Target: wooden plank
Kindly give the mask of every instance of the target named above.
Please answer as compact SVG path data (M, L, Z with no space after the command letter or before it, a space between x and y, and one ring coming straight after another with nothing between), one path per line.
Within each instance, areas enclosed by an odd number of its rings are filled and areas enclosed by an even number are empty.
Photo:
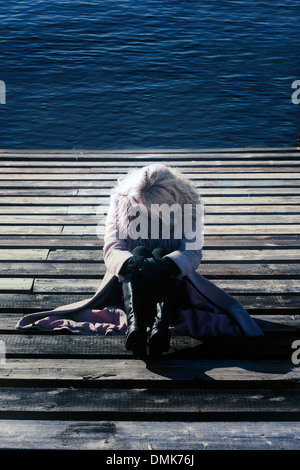
M195 173L185 173L185 177L195 181L200 181L210 179L228 179L228 173L230 173L230 179L285 179L300 180L300 173L292 170L289 172L284 172L280 171L276 172L261 172L261 169L254 167L251 172L245 172L244 169L239 170L235 168L234 174L231 168L225 169L227 168L222 168L222 172L216 174L215 168L209 172L199 174ZM102 173L97 170L97 172L85 173L79 170L79 174L73 173L41 173L37 172L31 173L16 173L10 174L9 179L13 181L18 180L71 180L75 181L90 180L111 180L116 181L120 177L120 173L108 173L107 171ZM8 178L7 174L0 174L0 180L7 180Z
M92 198L74 196L74 197L63 196L51 197L24 197L18 196L14 198L10 197L0 196L0 204L5 205L21 205L30 206L39 205L37 206L44 205L48 206L55 205L63 205L64 207L72 205L96 205L105 204L108 208L109 202L109 197L98 197ZM297 203L297 196L295 196L295 201L293 197L294 203Z
M183 422L172 422L171 428L169 422L154 421L150 422L142 421L135 422L129 421L98 421L79 421L19 420L0 420L0 448L4 449L73 450L108 450L117 449L136 450L145 450L149 453L142 458L148 459L150 450L156 456L158 450L173 450L177 455L179 451L188 449L191 453L195 450L255 450L299 450L299 423L281 422L272 423L264 422L234 422L222 422L218 423L210 422L187 423Z
M26 249L22 248L18 249L8 249L2 248L0 251L0 260L35 260L43 260L47 259L48 254L50 250L44 249L40 249L36 248Z
M9 336L1 335L1 337L7 345L9 352L24 355L29 353L33 353L56 355L64 355L65 354L98 356L105 353L117 355L124 352L124 340L122 336L88 336L90 337L74 335L72 341L68 336L68 340L55 336L35 335L36 331L22 335L15 328L17 323L23 315L22 313L1 313L0 318L0 328L2 332L16 333L16 335L9 334ZM289 338L285 335L281 337L277 333L283 333L292 334L300 329L300 315L262 314L256 315L254 312L251 316L267 335L262 338L250 338L246 337L236 338L228 337L206 338L205 343L219 344L228 346L239 347L243 345L248 348L248 345L254 343L263 345L265 341L269 341L269 335L272 334L272 341L274 341L274 346L280 344L281 338L284 342ZM172 353L178 350L193 348L201 343L197 340L193 338L178 336L172 336L171 341ZM40 348L45 341L45 350ZM36 340L37 344L39 344L36 348L34 345ZM26 346L27 342L29 345L27 350ZM254 351L249 351L251 355ZM289 351L291 351L289 344Z
M95 421L106 419L129 419L133 422L137 419L150 420L166 420L177 421L181 419L201 421L206 420L215 421L247 420L260 417L259 421L267 417L272 421L278 420L283 412L286 420L293 420L293 416L298 416L297 409L299 409L300 390L273 390L263 389L258 393L256 389L242 390L219 390L171 389L167 392L163 389L154 389L149 392L139 389L93 389L29 388L20 389L7 387L0 389L0 415L2 419L11 416L15 419L21 418L26 413L27 419L60 419L78 419ZM198 415L201 411L201 419Z
M168 149L164 148L138 149L106 149L102 150L82 149L78 150L60 149L0 149L0 156L4 159L18 157L24 157L25 160L33 160L34 158L45 159L53 159L61 161L65 157L69 157L74 160L78 161L82 157L90 158L97 157L102 160L104 156L111 157L123 157L124 160L129 159L133 160L137 157L157 155L162 156L166 159L171 156L177 156L181 154L190 158L199 155L200 157L205 156L209 156L213 159L217 157L221 158L229 155L233 158L241 156L248 159L259 155L266 156L274 155L275 156L285 156L290 155L297 156L299 151L299 147L269 148L265 147L258 148L195 148L174 148Z
M222 207L214 206L210 205L205 207L205 214L216 214L220 213L225 214L227 213L232 215L235 217L236 213L241 214L278 214L285 213L283 214L299 213L299 205L292 206L294 205L254 205L252 204L247 206L245 205L222 205ZM0 214L1 212L1 205L0 207Z
M199 162L195 162L194 166L189 163L184 167L182 162L178 166L172 165L183 174L193 178L191 175L202 175L211 174L215 175L224 174L240 173L242 178L243 172L252 173L272 172L273 173L290 173L294 171L299 171L299 162L295 160L289 164L283 160L280 164L273 164L266 160L264 164L257 165L257 161L253 161L251 165L242 163L240 166L233 162L231 165L222 163L222 162L210 164ZM35 174L48 175L49 179L56 175L67 175L66 179L70 179L70 175L77 175L78 180L80 173L97 175L113 175L113 179L116 179L116 175L126 174L131 170L141 166L133 164L126 167L119 166L117 162L111 162L108 167L95 166L91 163L90 165L82 167L79 166L75 167L64 166L56 167L51 166L47 168L38 165L30 167L0 167L0 175L8 175L8 179L14 175L20 175L22 170L22 175L28 174L29 175ZM150 162L144 162L144 166L152 163Z
M276 280L270 279L266 279L262 282L261 280L239 280L215 280L214 283L219 287L234 295L239 294L282 294L299 293L300 285L300 280L289 279L287 280L280 279ZM38 278L34 280L33 291L35 293L80 293L84 292L88 294L93 294L97 289L99 285L99 280L86 278L84 279L65 279L63 283L60 279L40 279ZM16 287L12 282L11 286L14 290ZM9 290L8 285L5 289Z
M248 249L241 248L236 250L228 248L219 250L209 249L204 245L202 262L210 262L214 261L221 262L228 261L226 262L238 261L242 262L247 261L282 261L284 262L289 260L294 261L299 261L299 249L288 248L284 249L271 249L265 248L261 249L247 248ZM103 259L103 251L96 246L95 249L61 249L51 250L47 258L50 261L58 260L63 261L69 260L80 261L95 261Z
M0 311L20 312L27 313L35 311L41 311L53 309L61 305L64 305L83 300L87 298L86 294L75 294L68 295L64 294L52 295L44 294L46 295L38 294L37 295L31 294L24 294L0 293Z
M17 248L21 246L22 248L31 247L65 249L63 248L86 249L98 249L103 247L103 239L99 239L96 235L86 236L71 237L63 236L34 236L26 235L10 236L0 235L0 248L13 247ZM286 247L287 249L294 248L299 248L300 244L300 238L296 235L245 235L233 236L227 235L221 236L205 235L204 249L213 248L231 249L239 247L248 248L258 248L263 249L267 248Z
M164 359L168 360L179 359L190 359L195 360L210 359L216 359L253 360L291 360L294 350L291 345L299 339L299 320L293 321L288 322L284 319L282 323L277 320L277 316L273 316L277 321L264 320L258 317L256 322L265 331L265 336L259 338L205 337L197 341L187 337L172 337L170 351L164 354ZM131 359L132 355L126 349L124 336L115 337L97 336L68 335L67 330L61 330L53 334L44 334L40 331L31 329L19 335L15 328L17 320L13 323L12 318L2 320L1 314L1 340L5 342L6 352L6 358L22 358L41 359L56 358L65 359L69 358L78 359L119 359L123 358Z
M259 279L262 280L269 278L291 279L289 278L299 279L299 274L300 264L293 263L289 264L284 263L270 264L264 261L263 264L257 264L255 263L251 264L244 262L240 264L221 261L213 264L203 262L200 266L197 271L201 274L210 279L228 279L232 278L243 279Z
M139 168L154 162L148 161L142 161L124 162L120 161L116 162L96 160L92 161L41 161L26 161L0 160L0 173L31 173L35 170L46 173L75 173L79 170L86 172L90 171L117 172L127 172L133 168ZM254 160L244 159L236 159L238 160L229 159L219 160L221 159L210 160L205 158L187 161L167 161L168 167L177 169L181 172L192 172L199 169L206 171L207 170L230 168L234 171L235 168L256 168L262 171L283 171L287 172L294 168L299 168L299 160L297 157L285 158L277 158L272 159L263 158Z
M81 225L83 224L88 225L97 225L100 219L101 221L105 220L105 216L87 215L38 215L37 216L31 215L4 215L1 217L2 225L19 225L17 226L26 225L67 225L71 224L76 225L76 224ZM290 218L297 217L297 215L289 215ZM294 219L286 219L289 221ZM280 217L279 215L275 217Z
M288 311L292 313L294 311L295 314L299 314L300 300L298 294L294 295L259 295L257 294L253 296L240 294L236 294L235 296L240 302L249 312L262 311L266 314L268 310L271 312L279 312Z
M11 292L30 292L32 289L34 280L31 278L24 278L16 277L14 278L1 278L0 281L0 292L10 291Z
M209 156L214 159L217 155L219 159L228 155L233 158L241 156L247 158L270 155L275 156L292 155L297 156L299 153L299 147L274 147L270 148L264 147L254 148L174 148L168 149L164 148L138 149L116 149L112 150L108 149L97 151L89 149L72 150L66 149L1 149L1 158L23 157L25 159L30 159L39 158L60 160L64 157L70 157L71 159L78 160L83 157L90 158L94 157L102 159L105 157L117 157L131 160L149 156L156 156L166 159L173 157L174 158L181 155L185 157L205 156Z
M79 193L77 189L65 188L54 189L46 188L26 188L22 189L14 188L0 188L0 196L10 196L14 197L19 196L31 196L35 197L44 196L75 196ZM100 190L96 191L95 189L95 194L99 195Z
M26 261L26 263L14 262L0 262L0 276L7 276L14 277L18 276L27 277L44 277L48 278L51 277L60 278L64 280L70 277L82 279L88 277L92 279L96 279L100 282L105 272L104 264L97 262L90 262L86 263L82 262L78 263L74 262L41 262L43 263ZM300 274L300 264L299 266L299 276Z
M93 295L96 291L99 286L99 280L90 279L86 278L87 279L65 279L62 283L61 279L34 279L33 292L37 294L40 293L85 293Z
M257 185L259 184L249 185L246 182L244 185L218 184L213 184L211 182L198 186L196 189L200 196L219 196L223 195L227 196L264 195L299 195L299 184L279 185ZM80 196L99 197L97 196L109 197L112 188L81 187L74 189L62 187L58 188L52 188L52 182L47 182L49 183L47 188L34 187L28 188L23 188L22 185L17 184L15 188L0 188L0 193L1 197L8 197L13 198L30 196L34 198L42 196L46 197L55 196Z
M2 226L7 225L45 225L92 225L94 226L105 221L107 215L101 214L96 215L36 215L3 215L1 218ZM209 225L217 223L221 225L226 224L230 225L237 224L243 224L247 225L252 224L300 224L300 214L235 214L210 214L206 213L205 218L205 225Z
M292 279L287 280L279 279L278 280L264 279L263 282L260 280L242 280L215 280L214 282L215 284L229 293L234 294L272 294L299 293L300 285L300 281Z
M17 236L0 235L0 248L5 248L9 247L18 248L34 247L47 248L79 248L83 249L98 248L103 246L103 240L101 241L96 235L92 236L65 237L48 235L34 235L15 235Z
M203 256L202 261L209 261L207 262L216 261L221 262L226 261L230 262L235 261L242 261L240 262L249 261L286 261L290 260L299 261L299 249L270 249L266 248L258 249L241 249L235 250L228 248L221 250L206 249L204 245L203 252ZM50 252L50 256L52 252Z
M300 194L299 188L299 184L296 184L290 187L245 187L231 187L229 184L228 187L220 185L213 187L199 186L197 190L200 196L207 199L207 196L232 197L243 196L256 196L260 195L265 196L273 196L271 195L279 196L284 195L291 196L295 195L296 196ZM78 197L84 196L93 197L104 195L109 195L109 191L106 190L106 194L103 194L102 191L91 188L79 189L78 190Z
M83 278L97 279L101 281L106 270L104 264L97 261L63 262L64 261L52 262L36 262L26 261L26 263L22 262L0 262L0 276L5 277L35 277L63 279L72 278L85 279ZM209 279L230 279L234 278L241 279L259 279L261 280L269 278L276 279L300 279L300 263L284 263L268 264L265 260L263 264L241 262L243 263L233 263L222 261L215 263L211 263L203 261L197 271L201 274Z
M9 206L0 205L0 215L7 214L12 215L16 214L27 215L34 215L41 214L45 215L54 214L68 214L68 207L58 206L53 206L49 207L45 206L23 206L7 205ZM97 208L94 206L87 206L84 213L91 214L95 213ZM76 207L73 208L73 213L82 213L79 206L76 212Z
M41 311L53 309L59 306L87 299L87 294L81 294L77 293L69 294L24 294L2 293L0 296L0 312L20 312L27 313L37 311ZM235 296L245 308L253 313L262 312L294 314L299 313L300 303L300 297L296 294L274 295L251 295L237 294Z
M267 187L269 188L274 187L280 188L287 187L298 187L298 181L285 179L245 179L234 180L230 179L230 173L227 179L210 179L200 182L194 181L194 186L200 190L202 188L228 188L226 187L234 188ZM8 177L7 180L0 180L0 187L2 189L38 189L74 189L74 181L50 180L41 180L43 181L36 180L32 181L30 180L10 181ZM115 181L93 181L85 180L76 182L76 189L105 189L109 192L115 185Z
M12 226L7 225L5 226L0 226L0 235L44 235L46 236L63 234L63 226L54 225L52 226L47 225L43 226L36 225Z
M205 235L240 235L276 235L299 234L299 225L293 224L272 225L272 224L267 225L263 224L243 225L235 225L205 225ZM97 234L101 239L104 235L104 227L98 226L85 226L67 225L63 227L62 235L93 235ZM16 234L17 233L22 233L21 227L16 229ZM15 233L12 226L11 233ZM17 231L20 228L20 232ZM4 231L0 233L6 233Z
M99 262L103 260L103 251L99 249L87 250L89 249L81 250L73 250L67 249L69 250L61 249L62 250L56 249L58 250L52 250L50 251L47 259L50 261L66 260L73 261L99 261ZM99 265L99 270L100 268L102 272L103 265Z
M62 215L87 215L94 216L100 213L106 216L107 212L107 207L101 206L72 206L68 207L58 206L50 206L52 207L44 206L19 206L7 205L9 206L0 205L0 214L4 215L8 214L12 216L15 215L41 215L45 216ZM298 205L252 205L222 205L222 207L209 205L205 209L206 214L241 214L268 214L272 215L277 214L299 214L300 210Z
M78 206L83 205L92 206L109 206L109 197L85 197L81 196L67 197L59 197L61 196L53 197L14 197L14 198L2 196L0 199L0 204L8 206L9 205L39 206L43 205L70 206ZM285 205L292 204L299 204L300 200L300 196L296 195L276 196L272 195L250 196L240 196L221 195L217 196L206 196L201 198L204 203L208 205L246 205L250 204L257 205L262 205L271 204L269 205L281 204Z
M191 361L187 360L155 361L148 362L146 366L145 361L113 359L108 360L86 359L13 359L7 358L5 364L1 364L0 371L0 385L8 384L14 380L21 382L42 383L43 380L54 381L59 386L59 382L82 384L89 382L97 383L98 386L109 384L113 387L113 382L125 382L134 386L136 382L153 382L157 384L172 381L172 383L183 382L197 382L200 389L202 383L215 381L220 383L225 382L262 382L266 381L273 382L275 387L277 381L300 385L300 373L299 368L295 366L289 361L267 361L211 360Z
M297 152L284 152L280 153L276 152L269 153L252 154L220 153L215 153L209 152L196 154L196 160L194 157L196 153L181 152L183 159L181 160L177 158L172 161L172 158L164 159L171 166L182 166L191 167L206 164L211 166L218 165L254 165L268 165L270 166L280 164L298 164L299 151ZM140 167L147 164L147 158L143 159L136 158L134 154L132 158L122 159L118 158L119 154L115 154L115 158L105 158L105 154L99 154L99 158L94 158L88 159L88 155L83 159L70 158L57 158L47 159L42 156L38 159L36 154L32 154L33 159L28 156L22 159L23 153L13 155L11 159L9 155L4 156L0 154L1 167L5 167L9 166L16 167L26 167L35 166L48 168L59 167L88 167L86 166L109 168L113 165L128 168L132 166ZM154 152L149 154L148 163L154 163L151 159ZM67 151L64 155L68 157L71 156ZM189 155L190 159L184 159Z

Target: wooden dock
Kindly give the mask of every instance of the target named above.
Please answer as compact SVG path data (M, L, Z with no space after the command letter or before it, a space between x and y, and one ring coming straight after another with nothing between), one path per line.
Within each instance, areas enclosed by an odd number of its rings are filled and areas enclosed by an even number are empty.
M265 149L104 151L100 152L0 150L0 339L7 352L0 365L0 449L11 449L192 450L289 450L300 449L300 303L299 210L300 194L299 148ZM171 351L160 361L145 362L133 359L125 349L123 337L78 336L67 334L21 334L15 328L16 321L25 313L45 310L92 296L105 272L102 256L103 239L96 237L96 224L104 222L109 192L117 177L131 168L153 161L161 161L176 166L195 181L206 204L205 246L199 272L236 297L264 330L266 336L258 338L204 338L200 341L185 337L172 339Z

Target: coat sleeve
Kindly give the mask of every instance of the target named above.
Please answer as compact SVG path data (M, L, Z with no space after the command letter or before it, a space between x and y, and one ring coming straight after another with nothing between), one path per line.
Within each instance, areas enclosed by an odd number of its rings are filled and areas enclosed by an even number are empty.
M186 249L186 240L182 240L180 247L176 250L166 255L168 257L172 259L177 265L181 271L181 276L185 276L185 275L189 274L197 269L201 262L202 256L202 248L193 250Z
M179 248L168 254L166 256L172 259L182 271L180 276L184 276L196 271L201 262L202 256L202 249L204 237L204 229L203 218L198 225L192 227L191 231L186 234L182 239Z
M117 217L117 204L116 197L112 195L111 199L106 220L105 227L103 255L104 262L109 272L118 277L122 280L123 276L119 275L119 272L124 262L129 258L133 256L131 252L127 248L127 244L125 239L120 238L119 232L116 221Z

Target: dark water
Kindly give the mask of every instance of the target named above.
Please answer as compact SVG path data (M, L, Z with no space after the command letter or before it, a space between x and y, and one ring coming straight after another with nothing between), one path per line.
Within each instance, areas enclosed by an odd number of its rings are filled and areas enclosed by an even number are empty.
M133 0L81 0L14 1L0 2L0 79L6 83L6 104L0 105L0 148L56 148L79 149L140 148L186 148L295 146L300 119L300 106L292 103L292 81L300 79L299 54L299 19L300 5L298 0L251 1Z

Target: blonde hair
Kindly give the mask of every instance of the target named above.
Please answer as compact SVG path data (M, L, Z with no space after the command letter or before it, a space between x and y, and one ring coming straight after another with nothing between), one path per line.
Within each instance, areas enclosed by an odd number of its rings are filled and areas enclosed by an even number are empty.
M118 201L117 206L116 221L119 227L125 232L128 228L130 221L130 216L131 208L136 206L140 207L149 214L155 215L155 205L165 204L170 207L174 205L182 207L188 203L191 207L192 222L195 223L197 215L197 205L201 204L203 206L198 193L191 181L187 179L177 170L160 163L154 163L140 168L135 168L131 170L125 175L121 176L112 192Z
M200 196L190 180L186 179L179 171L166 165L158 163L154 163L141 168L130 170L127 175L120 177L116 186L112 192L126 197L128 203L132 205L141 204L145 205L149 210L152 204L158 204L165 203L169 205L176 204L200 204Z

